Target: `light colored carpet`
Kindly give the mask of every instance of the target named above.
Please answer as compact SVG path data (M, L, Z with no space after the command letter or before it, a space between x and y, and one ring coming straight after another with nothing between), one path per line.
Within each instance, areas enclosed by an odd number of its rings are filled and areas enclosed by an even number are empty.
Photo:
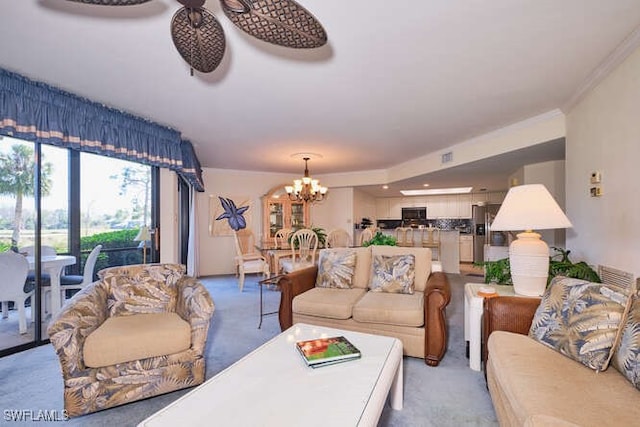
M449 326L449 348L440 366L435 368L425 365L422 359L404 358L404 409L399 412L385 406L379 426L495 426L497 422L482 373L470 370L466 359L463 326L463 286L466 281L481 281L477 278L449 275L452 288L452 300L447 311ZM261 330L257 329L259 304L258 280L254 275L247 279L243 294L238 291L236 279L232 276L202 278L214 299L216 310L212 319L207 348L207 379L213 376L280 332L276 315L265 317ZM5 410L30 410L35 413L42 410L63 410L62 382L58 360L51 346L47 345L0 359L0 410L0 424L7 423ZM63 425L71 426L133 426L190 390L184 390L73 419ZM265 290L267 312L277 308L280 293ZM21 422L17 425L44 425L48 422ZM252 403L246 402L249 409Z

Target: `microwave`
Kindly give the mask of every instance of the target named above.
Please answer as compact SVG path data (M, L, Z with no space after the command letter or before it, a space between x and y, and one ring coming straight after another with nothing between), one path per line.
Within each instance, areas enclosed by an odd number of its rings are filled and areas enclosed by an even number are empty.
M408 208L401 208L402 218L403 221L420 220L426 220L427 218L426 211L426 207L412 207Z

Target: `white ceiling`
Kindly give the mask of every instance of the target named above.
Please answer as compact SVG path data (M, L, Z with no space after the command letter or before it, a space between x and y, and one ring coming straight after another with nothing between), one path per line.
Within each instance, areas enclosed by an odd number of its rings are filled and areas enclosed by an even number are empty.
M225 17L217 0L207 0L205 6L218 18L226 34L227 50L221 66L212 73L189 76L189 69L173 46L168 25L181 4L174 0L153 0L143 5L123 7L91 6L63 0L0 0L0 66L179 130L193 142L203 167L294 173L300 174L304 165L290 154L302 152L320 153L323 157L310 162L311 173L316 174L385 169L530 117L566 106L611 53L640 26L640 2L636 0L460 0L398 1L380 0L297 0L322 23L328 34L329 44L315 50L296 50L271 45L244 34ZM431 175L429 179L447 184L462 180L475 180L508 165L495 159ZM510 160L558 157L557 144L551 144L551 153L521 152Z

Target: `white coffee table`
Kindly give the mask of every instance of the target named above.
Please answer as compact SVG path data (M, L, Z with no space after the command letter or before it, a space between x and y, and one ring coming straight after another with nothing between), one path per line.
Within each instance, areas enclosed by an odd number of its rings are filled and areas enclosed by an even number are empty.
M401 410L403 403L403 373L402 344L398 339L304 324L296 324L168 406L141 422L138 426L190 426L213 425L254 426L376 426L388 396L392 409ZM307 366L294 346L295 341L343 335L361 351L363 357L359 359L314 369ZM227 343L219 342L212 345L212 350Z

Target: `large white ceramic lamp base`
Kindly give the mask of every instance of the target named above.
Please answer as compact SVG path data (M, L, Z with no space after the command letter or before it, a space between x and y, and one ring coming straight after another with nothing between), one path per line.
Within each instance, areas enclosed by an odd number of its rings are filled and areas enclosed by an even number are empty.
M549 259L549 250L548 246L541 238L540 234L528 230L524 232L517 234L517 239L512 242L509 248L509 257L511 274L515 293L526 296L541 296L545 292L548 277Z

